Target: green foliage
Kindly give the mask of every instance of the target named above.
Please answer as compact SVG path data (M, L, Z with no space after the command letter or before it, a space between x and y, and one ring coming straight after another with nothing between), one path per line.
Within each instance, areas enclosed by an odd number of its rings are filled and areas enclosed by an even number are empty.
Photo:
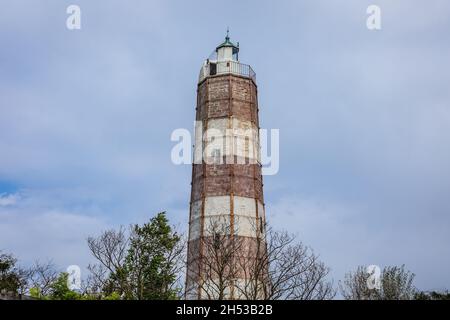
M11 292L17 293L21 284L19 272L16 266L17 260L16 258L9 254L0 254L0 290L5 290Z
M68 274L66 273L61 273L57 280L52 284L51 288L51 292L49 296L45 297L46 299L53 300L77 300L81 299L81 295L80 294L76 292L71 290L68 285Z
M121 297L119 293L117 292L112 292L112 293L104 297L103 300L121 300Z
M177 290L170 287L176 281L176 275L173 270L174 262L171 258L171 253L180 240L180 236L175 232L173 232L168 222L165 212L160 212L147 223L142 226L135 225L130 239L130 246L125 261L126 272L130 282L133 284L131 292L127 292L127 299L174 299L177 295Z
M383 269L381 280L381 295L380 295L383 300L409 300L413 299L414 295L416 294L416 290L413 285L414 274L407 270L406 270L404 265L400 266L389 266Z
M35 287L31 288L30 287L29 294L30 296L35 299L42 299L43 297L43 296L40 289Z
M440 292L434 291L428 292L420 291L422 292L418 292L415 297L416 300L450 300L450 294L448 291Z
M102 299L114 300L119 299L131 300L170 299L176 299L180 294L182 288L175 288L179 274L184 248L181 238L171 227L165 213L161 211L148 222L142 225L134 225L130 227L130 234L126 235L121 227L120 231L109 230L96 238L92 237L88 238L88 245L94 257L98 260L99 264L88 267L92 274L89 292L94 292Z
M116 294L120 297L122 295L127 299L132 299L132 295L130 289L133 285L129 283L129 270L123 267L118 267L115 271L110 273L108 278L103 287L102 294L107 297L115 296Z

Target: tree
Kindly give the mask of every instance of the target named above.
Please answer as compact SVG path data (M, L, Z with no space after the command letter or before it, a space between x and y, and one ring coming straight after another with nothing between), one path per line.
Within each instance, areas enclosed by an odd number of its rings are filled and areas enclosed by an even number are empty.
M48 296L43 296L44 299L53 300L78 300L82 298L80 294L70 289L68 285L68 273L61 273L55 281L51 284Z
M85 291L90 294L95 294L100 295L104 294L109 295L113 293L117 293L122 296L126 296L131 291L125 273L125 258L128 250L129 240L123 227L118 230L108 230L104 232L98 237L89 237L87 241L89 249L98 262L98 264L90 264L88 267L90 274L87 280Z
M350 272L346 274L344 282L340 284L340 289L344 298L348 300L410 300L414 298L417 292L413 284L413 282L415 275L406 269L404 265L400 266L388 266L383 269L380 275L380 285L379 289L375 288L372 289L368 284L369 279L372 275L366 271L365 266L359 266L354 273Z
M17 265L17 260L12 254L0 254L0 290L5 290L14 294L28 294L37 299L73 299L77 294L69 289L67 283L68 274L60 274L55 268L54 264L50 261L43 263L37 261L29 268L22 268Z
M17 262L16 258L10 254L0 253L0 290L5 290L12 293L17 294L22 285L23 285L21 277L21 273L20 269L16 266Z
M414 298L417 300L450 300L450 294L448 291L440 292L434 291L428 292L420 291L422 292L417 292Z
M88 241L89 249L99 263L88 267L91 273L86 284L85 292L101 296L120 297L124 299L172 299L178 297L181 290L179 283L180 272L184 258L184 240L168 223L165 212L160 212L147 223L141 226L137 225L132 226L128 235L122 227L117 231L110 229L97 238L89 237Z
M146 299L159 299L163 300L176 298L180 290L175 286L178 272L180 256L184 250L184 246L180 245L181 237L175 232L171 228L164 212L158 214L147 223L142 226L134 225L130 240L130 245L126 259L125 267L127 275L132 286L132 297L139 300Z
M295 242L295 236L291 235L286 232L277 232L264 226L261 230L268 230L260 233L255 226L256 237L245 237L237 236L237 230L230 232L230 226L225 223L217 223L208 227L208 236L199 239L199 244L190 250L202 253L199 258L189 261L189 268L187 272L187 282L186 295L194 297L197 292L201 292L201 296L207 299L224 299L230 297L253 300L259 299L266 300L284 299L299 300L314 300L333 299L335 292L331 282L327 281L329 270L314 252L300 242Z
M56 269L56 268L52 261L48 261L43 263L36 261L32 267L28 269L27 280L27 291L31 292L33 297L37 298L44 297L49 295L53 284L57 281L60 274Z
M251 283L257 279L264 278L264 274L267 274L262 298L266 300L326 300L331 299L335 296L335 292L332 282L327 280L330 270L311 249L300 242L296 242L296 237L286 232L275 231L267 227L266 237L264 239L266 243L265 251L257 255L261 257L253 261L249 266ZM245 290L244 294L247 299L257 299L255 290ZM258 245L257 248L262 248L262 245Z

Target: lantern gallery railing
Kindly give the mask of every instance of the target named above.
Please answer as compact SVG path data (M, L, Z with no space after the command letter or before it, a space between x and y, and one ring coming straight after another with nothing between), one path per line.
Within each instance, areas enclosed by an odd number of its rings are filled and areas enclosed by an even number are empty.
M223 74L234 74L250 78L256 82L256 74L250 66L251 65L242 64L236 61L206 61L204 65L201 69L199 78L199 82L203 81L206 77L211 76Z

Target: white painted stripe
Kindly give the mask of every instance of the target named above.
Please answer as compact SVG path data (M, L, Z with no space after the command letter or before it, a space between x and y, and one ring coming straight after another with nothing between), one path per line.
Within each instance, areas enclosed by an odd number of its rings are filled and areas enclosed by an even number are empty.
M229 157L236 156L249 159L260 162L259 141L259 137L258 128L248 121L242 121L235 118L231 121L231 127L229 128L229 118L221 118L219 119L210 119L207 123L207 130L203 134L202 139L199 135L202 133L196 130L196 143L195 154L196 162L201 153L199 146L203 140L203 155L208 164L213 162L210 158L227 156Z
M234 231L236 235L251 237L256 237L257 233L256 231L261 228L261 223L264 224L265 220L264 205L258 200L258 214L260 219L256 220L256 214L255 199L246 197L234 196ZM204 236L209 236L216 232L223 234L229 234L230 230L231 204L230 195L224 196L213 196L205 198L204 220ZM201 220L202 200L193 202L192 207L190 230L189 239L193 240L200 237L201 228L200 223Z
M231 211L230 201L230 197L231 196L228 195L224 196L214 196L206 197L205 200L205 208L204 212L205 216L218 215L229 215Z
M252 217L256 217L256 212L255 199L246 197L234 196L234 214L237 215L247 216Z

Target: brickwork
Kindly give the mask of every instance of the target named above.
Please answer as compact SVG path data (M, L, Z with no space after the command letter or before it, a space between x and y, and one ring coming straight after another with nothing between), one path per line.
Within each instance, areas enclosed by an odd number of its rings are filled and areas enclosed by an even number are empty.
M263 202L261 167L257 164L218 164L214 165L200 164L194 164L192 182L192 196L191 201L195 201L208 196L227 195L233 191L234 195L255 198Z
M197 282L205 278L206 270L205 262L208 244L212 234L208 228L208 224L227 224L228 230L223 234L241 243L240 251L234 253L237 262L254 259L264 231L265 215L264 209L263 186L259 153L259 128L257 94L257 88L254 79L233 74L206 77L198 84L197 95L196 120L201 121L203 131L196 129L196 147L201 147L200 151L216 150L223 142L217 134L211 133L208 129L218 130L219 134L231 129L231 141L246 141L246 143L229 148L220 153L219 158L209 161L212 156L205 152L208 158L194 164L192 170L192 182L188 253L188 264L186 285L190 292L186 297L193 298L206 298ZM236 282L245 283L246 270L241 270ZM251 136L243 136L233 129L247 129ZM229 298L239 298L234 289L229 289Z
M253 122L258 129L258 119L257 88L252 79L244 78L230 74L230 75L219 76L208 78L199 85L198 90L198 103L196 120L205 120L218 117L228 117L232 116L243 121Z

